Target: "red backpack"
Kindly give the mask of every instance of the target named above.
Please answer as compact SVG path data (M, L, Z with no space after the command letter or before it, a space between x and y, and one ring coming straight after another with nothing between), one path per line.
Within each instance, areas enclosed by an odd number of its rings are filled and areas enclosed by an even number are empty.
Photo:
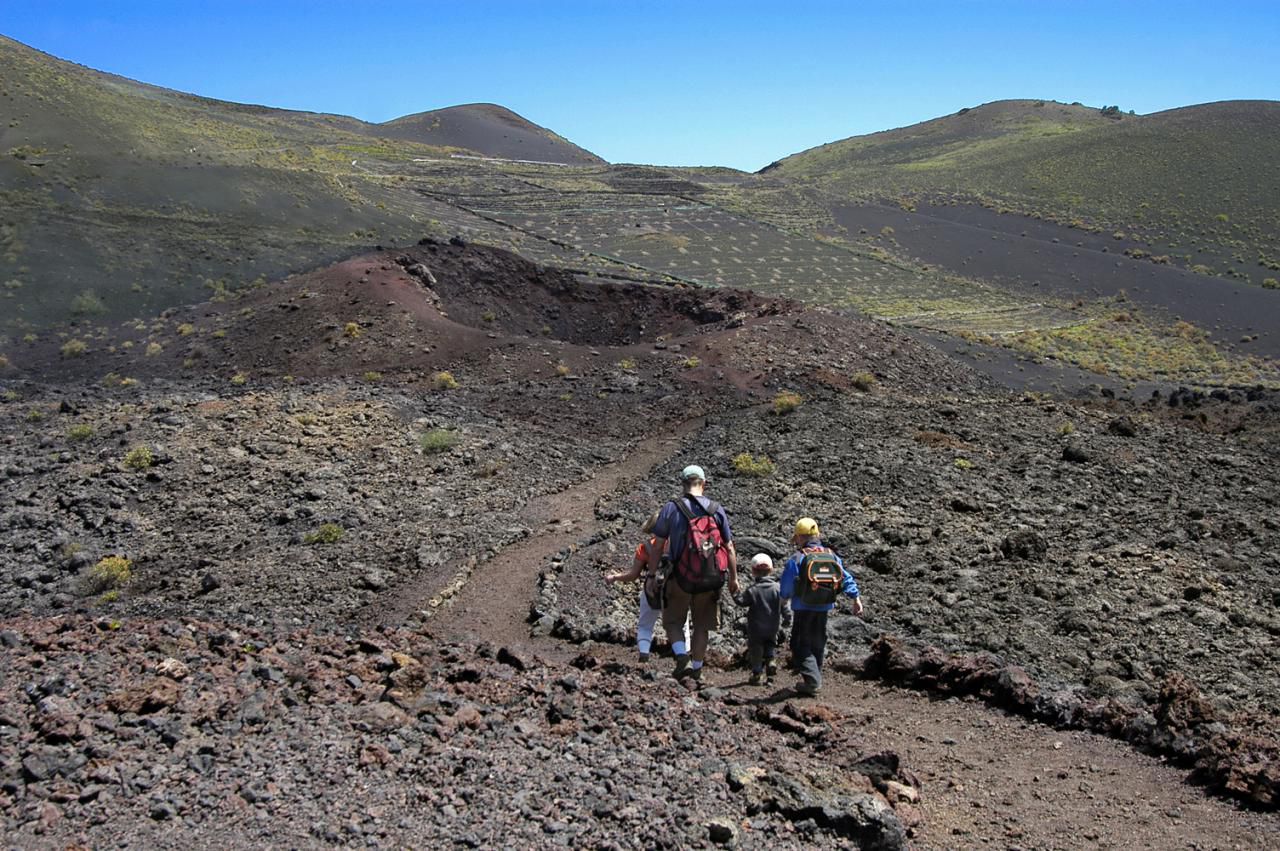
M720 506L712 501L705 509L696 500L692 500L704 514L696 516L684 497L673 501L686 519L688 528L685 544L676 563L674 572L677 583L686 593L693 594L715 591L723 586L728 572L729 556L716 515L720 510Z

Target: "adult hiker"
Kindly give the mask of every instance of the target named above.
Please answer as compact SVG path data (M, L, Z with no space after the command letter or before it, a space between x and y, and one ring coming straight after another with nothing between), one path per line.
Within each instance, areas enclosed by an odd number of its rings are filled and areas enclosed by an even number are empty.
M780 597L789 601L793 616L790 644L792 666L802 679L796 688L801 695L815 695L820 691L822 680L821 674L827 639L827 622L830 611L834 609L839 593L852 598L854 615L862 615L864 607L855 578L844 566L840 557L822 544L818 525L814 519L802 516L795 525L791 543L797 549L787 561L780 579Z
M691 619L692 633L689 644L673 639L672 649L676 662L674 673L677 678L691 677L700 681L710 633L719 627L719 601L721 589L727 582L731 594L738 594L737 561L729 519L723 508L705 496L706 474L699 465L688 465L682 472L683 495L663 505L654 528L655 547L650 553L650 571L657 569L662 548L666 547L673 566L667 581L667 597L662 619L668 637L678 635L687 616Z
M657 540L651 535L659 517L659 512L655 511L641 528L645 538L636 548L631 568L627 571L608 575L604 578L609 583L629 582L641 579L637 628L637 642L638 662L643 663L649 662L654 633L654 629L663 609L665 593L665 576L669 565L662 563L662 551L658 550L661 565L656 573L649 569L650 552L657 546ZM674 634L682 644L688 642L687 623L675 634L668 633L668 641Z

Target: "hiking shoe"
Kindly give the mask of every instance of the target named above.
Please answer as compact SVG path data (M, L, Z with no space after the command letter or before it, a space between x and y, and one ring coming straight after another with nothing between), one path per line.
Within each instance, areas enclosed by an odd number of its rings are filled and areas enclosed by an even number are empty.
M673 675L676 679L681 679L688 675L690 658L688 654L680 654L675 656L676 663Z
M638 655L638 663L643 664L648 663L650 659L650 653L646 652L640 652Z
M802 696L814 696L818 695L820 691L820 687L817 682L809 678L804 678L796 687L796 692Z
M687 674L688 678L692 679L696 683L701 683L704 669L702 666L696 669L690 669Z
M769 662L765 669L765 673L766 681L772 682L778 673L778 668L775 662Z
M763 672L752 672L749 679L749 685L756 686L761 685L764 680Z

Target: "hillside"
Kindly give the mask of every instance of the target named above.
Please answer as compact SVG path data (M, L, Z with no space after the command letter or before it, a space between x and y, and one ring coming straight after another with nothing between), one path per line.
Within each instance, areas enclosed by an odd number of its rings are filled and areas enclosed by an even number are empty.
M233 301L211 301L61 341L39 339L0 378L0 829L19 847L418 845L557 847L921 848L1070 847L1083 835L1100 847L1275 846L1280 778L1275 572L1279 568L1273 396L1188 394L1111 407L1004 392L935 348L883 323L727 288L648 286L586 278L483 246L434 241L368 253L266 284ZM753 687L739 665L745 614L726 594L701 687L673 679L665 644L647 665L631 652L637 590L602 581L629 558L644 518L677 488L678 471L691 460L706 466L714 496L730 509L740 552L783 554L795 516L813 514L856 572L868 607L860 618L843 605L831 616L827 682L818 700L798 699L790 675Z
M384 172L383 164L461 155L506 156L528 149L540 158L599 160L510 112L491 106L460 107L373 126L344 116L294 112L213 100L140 83L67 63L0 36L0 110L7 119L0 128L0 279L8 306L0 331L18 335L68 320L121 319L223 293L382 242L403 244L429 232L450 233L493 230L488 224L417 194Z
M1240 101L1205 104L1140 116L1042 101L998 101L905 128L842 140L787 157L762 171L768 178L797 181L829 196L863 199L890 198L909 204L922 197L984 203L1088 229L1121 232L1185 265L1258 282L1280 268L1280 102Z
M492 157L566 164L602 165L605 161L545 128L538 126L504 107L493 104L468 104L406 116L367 128L370 135L437 146L462 148Z

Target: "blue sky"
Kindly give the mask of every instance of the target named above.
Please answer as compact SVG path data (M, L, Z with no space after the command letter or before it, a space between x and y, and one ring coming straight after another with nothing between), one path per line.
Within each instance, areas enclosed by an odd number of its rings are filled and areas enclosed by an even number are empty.
M1280 40L1280 2L953 0L949 2L639 2L452 0L448 2L151 1L0 0L0 32L55 56L150 83L229 100L352 115L372 122L464 102L498 102L612 161L684 165L727 165L753 170L787 154L843 137L911 124L987 101L1020 97L1115 105L1144 113L1218 99L1280 99L1280 64L1271 56Z

